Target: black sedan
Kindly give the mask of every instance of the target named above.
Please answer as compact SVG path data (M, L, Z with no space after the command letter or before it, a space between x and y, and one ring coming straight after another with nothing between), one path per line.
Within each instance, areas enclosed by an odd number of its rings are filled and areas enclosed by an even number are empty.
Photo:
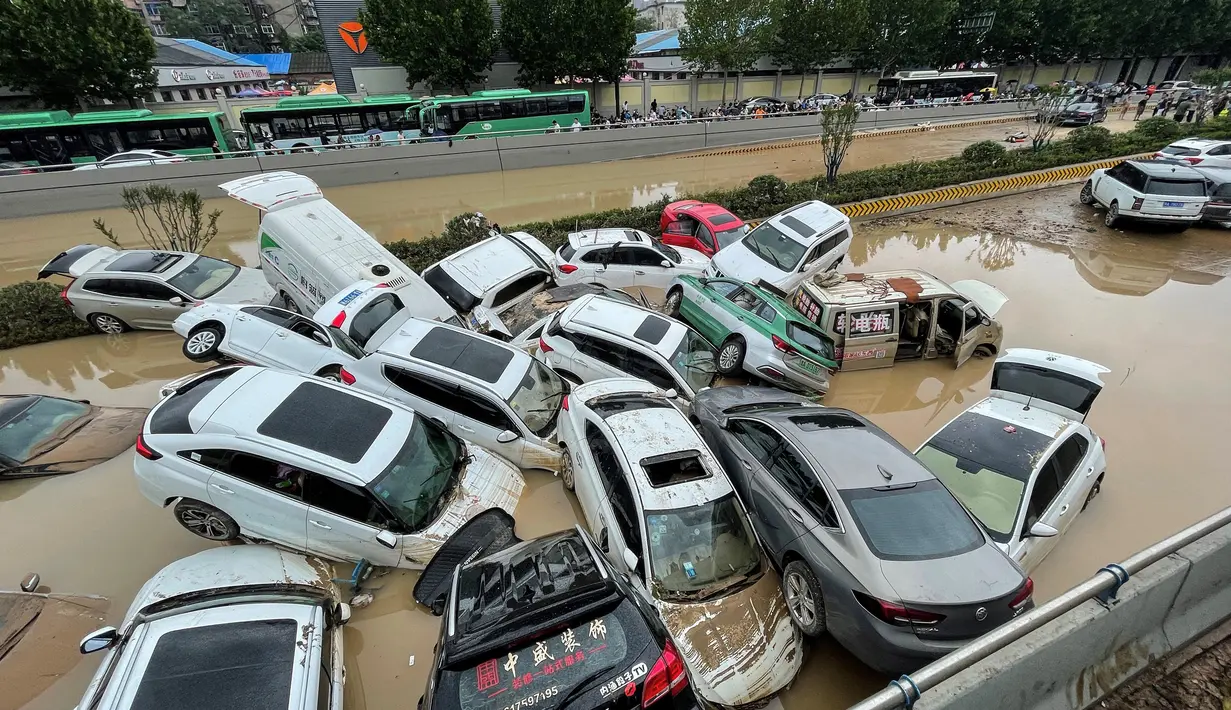
M49 396L27 394L0 396L0 480L75 472L115 457L134 444L148 411L144 408L94 406L83 400L72 400Z
M1089 125L1105 121L1107 117L1107 109L1099 104L1091 102L1084 102L1070 104L1064 107L1057 118L1060 125Z

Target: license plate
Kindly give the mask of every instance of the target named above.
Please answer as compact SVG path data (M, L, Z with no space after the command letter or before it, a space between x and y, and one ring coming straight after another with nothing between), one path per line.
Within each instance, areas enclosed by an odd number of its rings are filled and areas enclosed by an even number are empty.
M820 375L820 370L819 366L810 361L803 358L798 358L792 363L804 371L814 375Z
M1163 204L1164 207L1169 208L1183 208L1186 204L1182 202L1177 202L1165 201Z
M479 320L476 315L472 313L469 317L469 321L473 329L478 329L480 325Z

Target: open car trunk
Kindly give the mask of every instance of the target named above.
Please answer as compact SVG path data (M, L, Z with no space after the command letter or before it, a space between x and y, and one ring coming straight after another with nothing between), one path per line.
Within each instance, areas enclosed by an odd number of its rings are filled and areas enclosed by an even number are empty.
M993 370L991 395L1037 407L1083 423L1103 385L1100 376L1111 371L1102 365L1076 357L1034 349L1012 348L1005 351L997 360Z

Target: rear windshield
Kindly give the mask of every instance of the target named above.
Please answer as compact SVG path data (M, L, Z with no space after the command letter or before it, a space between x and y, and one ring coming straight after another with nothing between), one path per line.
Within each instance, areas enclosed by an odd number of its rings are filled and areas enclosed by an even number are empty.
M465 313L474 308L479 302L479 298L470 292L444 271L441 267L437 266L430 269L423 273L423 278L454 310Z
M1186 181L1178 180L1150 179L1147 189L1148 194L1175 196L1199 197L1206 195L1205 188L1205 182L1201 180Z
M1182 147L1173 145L1163 148L1161 152L1169 155L1180 156L1195 156L1201 154L1198 149Z
M782 271L792 271L804 255L806 246L779 230L767 221L750 232L742 241L746 248L761 259Z
M884 560L919 560L955 556L978 548L986 541L979 529L955 498L938 480L932 479L896 489L882 489L870 488L841 490L841 495L862 535L875 555Z
M159 406L151 415L149 421L150 434L176 433L193 433L189 421L189 414L218 384L234 373L235 369L231 369L204 376L180 388Z
M991 389L1005 391L1040 399L1083 414L1087 414L1094 400L1101 390L1101 386L1091 381L1069 374L1023 363L1000 362L994 366Z
M788 337L808 350L826 360L832 366L836 366L834 347L832 340L826 336L814 330L789 321L786 327Z
M361 347L365 346L371 338L389 319L393 317L405 307L398 296L390 293L380 296L362 308L352 321L349 334L352 339Z
M570 263L577 250L570 244L564 244L559 251L559 255L563 261Z

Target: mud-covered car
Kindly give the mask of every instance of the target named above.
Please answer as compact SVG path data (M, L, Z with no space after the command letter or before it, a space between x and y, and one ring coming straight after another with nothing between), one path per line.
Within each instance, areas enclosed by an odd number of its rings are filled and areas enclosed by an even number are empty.
M513 519L500 511L488 511L461 528L425 570L422 579L443 582L435 587L447 591L444 599L433 599L435 592L416 585L416 599L431 603L443 618L434 666L419 707L423 710L499 710L537 706L575 710L695 710L699 707L681 656L654 611L600 555L592 538L579 527L523 542L512 535Z
M526 343L537 344L542 328L546 323L548 318L583 296L593 294L617 301L635 305L646 305L641 301L624 291L595 284L576 284L552 288L538 293L526 301L518 304L501 316L504 323L514 335L514 344Z
M59 474L78 471L115 457L134 444L148 409L128 407L101 407L84 400L73 400L44 395L24 394L20 395L0 395L0 480Z

